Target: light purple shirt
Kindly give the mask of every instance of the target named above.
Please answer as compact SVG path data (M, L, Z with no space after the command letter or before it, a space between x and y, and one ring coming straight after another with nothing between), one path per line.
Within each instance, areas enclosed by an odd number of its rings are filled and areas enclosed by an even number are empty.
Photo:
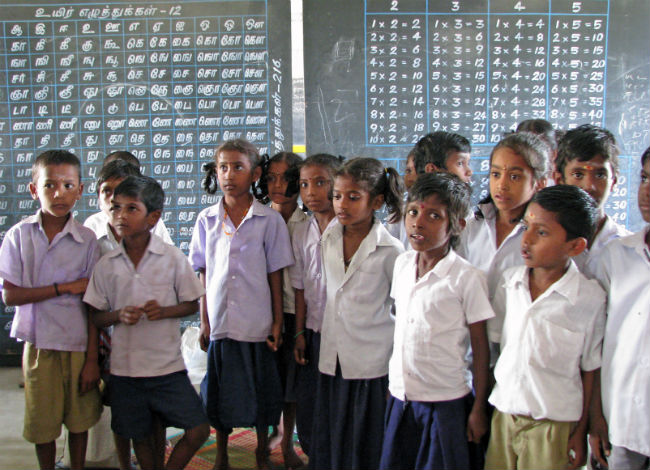
M136 269L124 249L123 243L100 259L95 268L83 301L101 311L113 311L128 306L143 306L148 300L155 300L163 307L176 305L180 303L199 299L204 293L203 286L180 249L166 243L153 234L144 255ZM181 353L179 318L172 318L150 321L144 316L135 325L116 324L111 335L111 374L132 377L151 377L164 375L186 369Z
M305 327L317 332L321 330L327 295L321 257L321 235L317 220L313 216L308 220L295 227L292 239L292 245L295 263L289 270L292 288L303 290L307 313ZM338 222L334 217L328 225L326 230Z
M26 288L48 286L54 283L66 283L90 276L99 255L98 245L94 233L80 224L71 216L61 232L57 234L50 244L43 229L40 209L36 214L26 218L14 226L7 232L0 248L0 278L20 287ZM17 306L10 333L11 337L30 342L39 349L46 349L66 351L87 351L87 314L80 295L62 295L44 301Z
M288 230L283 218L278 212L255 201L238 227L234 227L224 209L222 197L216 204L201 211L196 222L190 247L189 258L193 268L205 271L207 309L211 329L210 340L229 338L240 341L255 342L264 341L271 331L273 317L270 288L267 275L293 264L293 259Z

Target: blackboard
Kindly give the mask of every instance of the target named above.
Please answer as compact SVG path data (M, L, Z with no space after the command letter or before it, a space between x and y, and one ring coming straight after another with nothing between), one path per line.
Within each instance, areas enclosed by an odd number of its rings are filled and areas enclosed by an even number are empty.
M163 219L177 245L186 252L198 211L216 200L200 189L202 163L209 161L216 146L227 138L244 137L254 143L265 154L291 148L290 0L203 1L151 2L75 2L69 5L59 1L16 2L0 1L0 238L13 225L39 208L27 191L33 159L45 149L66 148L81 157L85 197L76 205L76 217L80 220L97 211L95 178L104 156L114 150L129 150L139 158L144 173L160 181L166 193Z
M650 27L650 3L645 0L368 0L355 2L336 0L325 2L304 2L306 128L308 153L323 150L337 154L374 156L403 171L406 155L418 138L430 131L443 130L460 133L472 141L473 193L476 201L487 193L488 154L501 135L526 118L544 118L563 130L586 122L606 127L614 133L622 149L619 183L610 197L607 212L630 229L637 230L643 225L636 203L641 154L650 144Z

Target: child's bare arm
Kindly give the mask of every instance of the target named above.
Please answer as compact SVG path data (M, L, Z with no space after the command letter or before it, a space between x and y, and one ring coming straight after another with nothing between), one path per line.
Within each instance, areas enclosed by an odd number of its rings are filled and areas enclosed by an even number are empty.
M140 307L128 306L118 310L112 311L100 311L89 306L91 309L91 317L92 321L97 328L104 328L121 323L132 325L137 323L144 312Z
M589 418L590 405L593 392L593 384L596 371L581 371L581 377L583 388L583 408L581 417L569 438L568 447L568 452L569 464L568 469L575 469L581 467L586 463L587 451L587 433Z
M469 441L478 443L482 437L487 431L488 427L488 421L486 409L488 386L488 382L490 355L489 346L486 329L486 321L480 321L469 325L470 337L473 355L473 383L475 391L475 401L469 416L467 426L467 436Z
M269 336L267 339L267 346L273 351L277 351L282 342L282 336L281 338L283 319L283 311L282 270L278 270L267 275L270 287L272 304L273 320L271 335L273 338L272 342Z
M595 374L590 408L589 425L589 444L592 450L592 454L598 461L602 465L606 468L607 464L606 458L610 455L611 447L608 436L608 425L605 419L602 408L600 370L599 368Z
M307 360L305 355L306 347L306 342L304 333L306 322L306 305L304 297L304 289L294 289L295 295L296 326L296 334L294 352L295 360L302 365L307 365Z
M207 307L207 298L204 294L200 299L199 311L200 317L200 333L199 340L200 346L203 351L207 351L210 340L210 324ZM202 282L204 289L206 285L205 270L199 270L199 280Z
M156 300L150 300L143 305L142 310L149 320L152 321L164 319L184 317L193 314L199 310L199 304L198 299L196 300L182 302L178 304L170 306L161 307Z
M88 337L86 357L85 362L80 375L79 386L79 391L83 394L91 390L97 386L100 378L100 372L98 358L99 331L92 321L88 320Z
M17 286L6 280L3 281L3 297L4 303L8 306L17 306L44 301L62 295L79 295L84 293L88 284L88 278L81 278L75 281L38 287L23 287Z

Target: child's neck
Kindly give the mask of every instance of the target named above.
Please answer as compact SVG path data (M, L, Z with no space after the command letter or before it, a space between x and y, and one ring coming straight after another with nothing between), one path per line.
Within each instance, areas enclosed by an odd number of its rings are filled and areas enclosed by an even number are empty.
M123 242L126 252L133 264L135 269L137 269L139 263L142 259L146 251L148 245L151 239L151 234L149 230L126 237L124 237Z
M345 270L347 270L352 258L363 240L369 234L374 222L374 218L371 217L367 223L361 223L343 226L343 249Z
M523 215L525 208L523 207L519 207L508 211L497 210L495 228L496 226L496 243L498 249L502 243L517 225Z
M43 229L48 239L48 242L51 243L56 235L62 231L71 216L70 212L63 217L57 217L46 213L41 210L41 220Z
M318 224L319 230L321 234L323 233L331 221L335 217L335 213L332 207L329 211L319 212L314 212L313 214Z
M270 206L275 210L281 214L286 223L288 222L298 205L296 200L292 200L284 204L277 204L272 202Z
M430 250L418 252L416 259L417 259L416 268L416 280L418 280L434 268L438 263L441 260L449 253L449 246L445 246L444 248L437 250Z
M566 264L551 268L530 268L529 273L529 287L531 298L533 301L546 291L549 287L559 280L566 272L568 269L569 260L567 259Z
M599 214L599 219L596 225L596 228L593 235L588 242L588 248L591 248L592 244L595 240L596 238L603 228L607 219L607 216L604 212L604 211Z
M109 224L109 228L115 239L118 243L121 241L121 237L116 231L113 226Z
M251 193L245 193L239 196L224 196L224 206L228 216L235 227L239 226L248 212L253 202L253 197Z

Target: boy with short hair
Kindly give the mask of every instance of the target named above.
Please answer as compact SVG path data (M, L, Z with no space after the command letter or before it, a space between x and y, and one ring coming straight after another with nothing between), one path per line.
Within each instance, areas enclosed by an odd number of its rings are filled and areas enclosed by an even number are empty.
M584 190L597 201L599 214L597 225L592 239L588 240L587 248L574 259L580 271L588 277L592 279L595 259L607 242L629 234L625 227L614 222L605 212L606 203L610 193L616 184L619 164L618 157L620 151L613 135L608 130L589 124L585 124L566 132L560 143L555 163L556 169L553 176L556 183L576 186Z
M10 336L26 342L23 357L25 388L25 409L24 438L35 444L40 468L49 470L55 466L56 440L64 423L70 434L71 469L84 468L87 432L99 419L101 412L101 401L97 387L99 372L97 357L97 329L87 318L87 312L81 300L99 253L94 234L73 219L71 211L83 192L80 174L80 162L74 154L63 150L51 150L38 155L32 167L32 182L28 185L32 197L39 200L41 207L38 212L15 225L6 234L0 249L0 274L3 284L3 298L6 305L17 306Z
M466 138L459 134L442 131L439 131L425 135L417 142L414 148L414 165L417 174L436 172L448 172L454 174L466 183L470 183L472 175L472 171L469 166L471 147L470 143Z
M158 414L167 425L186 429L185 435L174 448L167 463L167 468L183 468L209 435L209 426L199 398L189 380L180 350L180 332L178 318L198 312L198 300L204 293L204 289L183 253L175 247L165 243L150 231L158 220L163 208L164 192L153 178L129 176L115 188L111 202L111 223L122 239L120 246L107 254L98 262L83 300L96 310L91 316L95 324L102 328L113 325L110 379L108 383L108 394L112 409L112 428L115 433L132 440L138 461L143 469L155 468L154 450L148 438L152 431L152 414Z
M650 355L649 333L650 295L650 225L645 226L642 230L631 235L614 240L605 247L595 270L596 277L609 293L606 328L604 336L601 381L595 385L590 426L590 442L593 454L602 464L611 469L647 469L650 465L650 404L648 400ZM642 165L638 195L638 205L644 222L650 223L650 147L642 155Z
M494 371L496 384L488 401L496 408L492 419L491 436L486 457L486 469L543 469L576 468L584 464L586 457L586 437L589 405L594 377L601 362L601 348L605 318L606 294L595 280L589 280L580 273L571 259L583 250L592 234L598 212L594 200L584 191L574 186L560 185L539 190L529 204L522 221L525 230L520 244L525 265L506 270L493 300L494 313L504 322L501 329L498 321L488 325L490 339L501 344L501 352Z

